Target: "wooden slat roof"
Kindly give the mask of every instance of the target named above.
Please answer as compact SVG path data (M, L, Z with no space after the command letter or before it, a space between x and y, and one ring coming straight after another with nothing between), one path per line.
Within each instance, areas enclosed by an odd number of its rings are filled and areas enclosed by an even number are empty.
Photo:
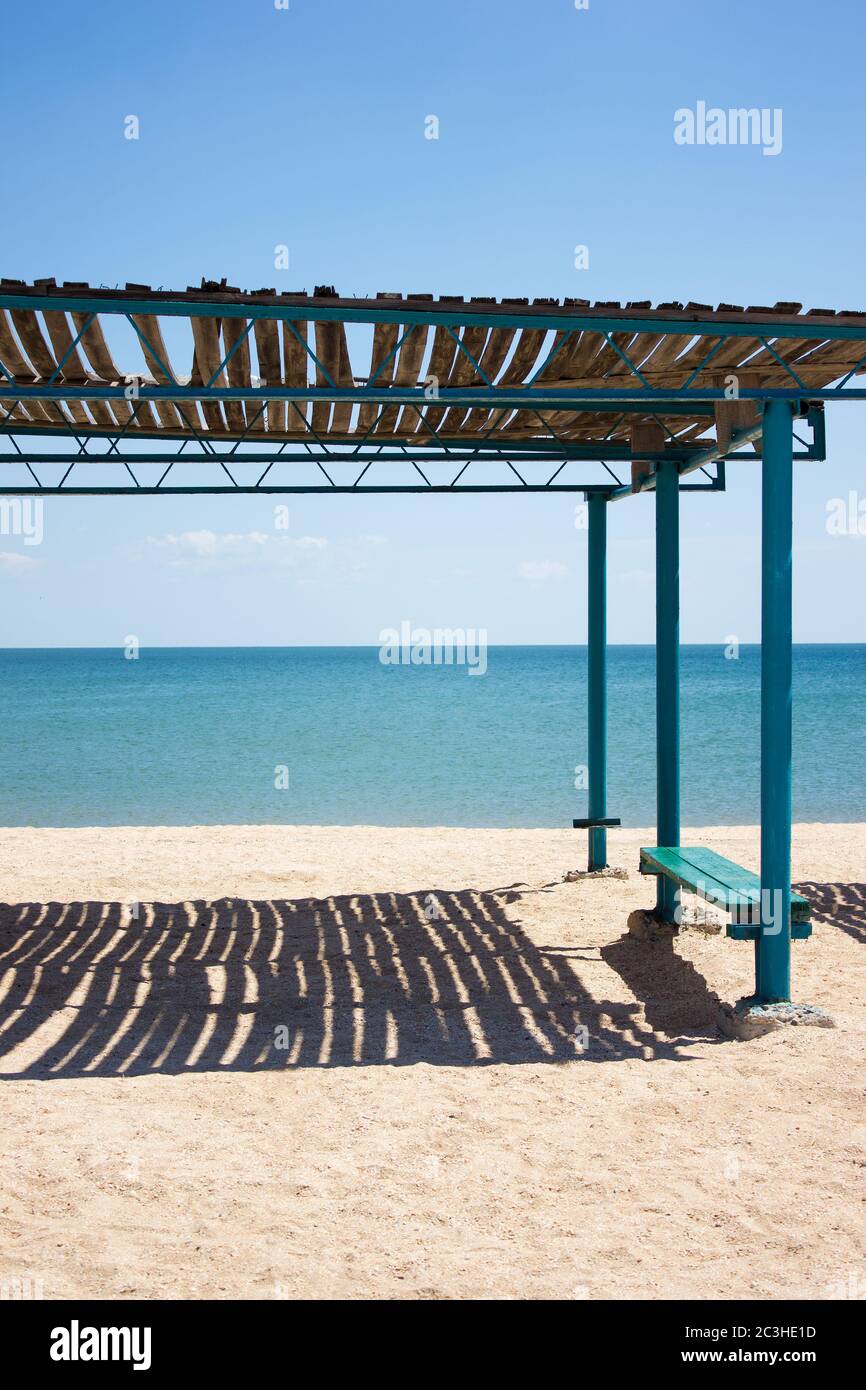
M314 294L241 291L221 281L173 292L128 283L123 290L72 282L0 280L0 292L26 302L0 311L0 362L18 386L47 382L67 356L56 385L117 384L134 375L163 387L173 379L195 391L217 374L215 387L324 386L327 372L340 388L363 383L375 375L377 388L422 386L433 376L443 388L524 385L624 389L640 384L616 349L623 351L651 387L681 389L694 372L693 387L720 387L733 372L745 387L794 385L782 362L790 365L806 388L825 388L856 367L866 352L863 338L832 337L834 326L854 324L866 330L866 312L811 309L789 302L760 306L562 301L381 294L373 298L340 298L331 287L317 287ZM125 401L27 400L16 405L12 419L16 431L39 433L65 423L79 435L124 429L127 435L294 440L316 436L354 444L372 429L371 439L435 444L434 430L449 439L477 442L481 431L503 441L555 433L561 439L584 442L628 440L635 416L618 419L615 403L582 411L437 404L380 406L369 403L201 400L140 402L137 411ZM97 309L100 302L126 305L139 336L135 362L111 345L117 306L90 322L81 308L49 308L50 302L86 299ZM678 441L696 438L713 429L710 420L677 416L663 421ZM161 305L171 306L173 362L166 345ZM338 317L316 318L316 308L352 311L351 329ZM448 316L436 322L401 322L400 312ZM593 320L618 320L609 342ZM556 321L580 315L583 327L556 329ZM713 331L713 324L742 326L737 337ZM242 311L244 306L257 307L251 331ZM393 317L388 323L363 317L385 311ZM280 309L279 319L260 314L268 306ZM367 333L367 346L361 353L357 338ZM188 340L181 353L176 346L179 334ZM455 334L479 367L457 345Z

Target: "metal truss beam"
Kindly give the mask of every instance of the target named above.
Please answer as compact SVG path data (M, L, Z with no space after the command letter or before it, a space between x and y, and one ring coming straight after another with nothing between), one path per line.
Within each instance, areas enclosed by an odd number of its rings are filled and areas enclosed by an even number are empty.
M306 452L282 452L271 450L258 453L223 450L195 453L191 452L116 450L93 453L79 449L74 452L54 452L26 447L22 452L0 452L0 464L21 462L25 456L30 463L70 463L74 462L148 464L166 463L198 464L220 462L246 464L331 462L335 464L388 463L488 462L559 463L574 461L592 461L629 462L631 455L630 447L603 445L563 449L539 449L525 452L508 447L495 451L478 452L461 448L437 451L407 446L404 451L393 449L376 452L368 449L357 453L310 447ZM673 460L685 464L695 456L694 447L671 447L662 451L647 451L642 457L650 461Z
M679 389L641 385L621 387L493 387L441 388L433 395L424 387L367 388L362 386L248 387L162 386L141 383L132 400L175 402L210 401L257 401L263 404L273 401L406 405L415 407L450 406L525 409L575 410L615 405L618 411L646 413L648 408L665 415L700 415L712 413L699 407L730 399L724 388L704 386ZM45 384L0 386L0 401L130 400L128 385L70 384L55 387ZM737 397L742 400L786 399L796 402L805 411L810 400L866 399L866 387L804 388L795 384L791 387L741 387Z
M420 456L431 457L434 449L447 450L450 457L462 450L472 454L495 453L508 455L546 453L558 457L605 457L631 457L631 451L628 445L609 444L605 439L588 443L550 435L519 438L495 432L487 436L479 434L478 443L470 442L466 436L430 435L419 434L408 438L404 435L346 436L343 440L325 436L328 446L318 440L320 447L346 450L346 457L360 457L362 453L388 448L402 450L411 449ZM232 445L232 436L220 434L214 441L205 433L198 439L140 427L121 436L117 428L85 427L71 421L65 425L39 424L33 427L6 414L7 418L0 414L0 435L27 437L31 439L54 438L117 441L122 437L127 441L159 441L165 444L185 444L190 449L197 443ZM318 438L309 429L306 434L277 445L265 435L251 436L248 432L234 441L233 449L246 444L251 457L268 457L270 453L281 453L288 447L311 447L305 440Z
M358 302L336 298L327 303L300 295L258 296L253 300L226 295L222 297L178 298L159 292L138 296L109 290L28 292L19 289L0 292L0 307L85 313L187 317L213 316L227 318L321 321L444 326L531 327L558 330L585 329L598 333L643 333L715 336L723 338L756 337L756 328L767 338L783 338L863 340L866 352L866 325L837 316L786 316L735 314L709 318L687 311L656 311L647 317L638 311L587 312L565 306L553 310L538 306L451 304L403 299Z
M336 495L405 495L522 494L550 494L554 493L615 495L617 485L580 482L573 484L458 484L352 485L348 484L298 485L285 484L231 485L150 486L130 484L126 486L81 486L76 483L58 485L2 486L2 496L163 496L280 494L295 495L317 494ZM716 492L724 489L712 481L706 484L681 484L682 492Z
M267 463L261 458L202 455L193 459L188 455L118 455L110 454L34 455L24 452L0 457L0 475L14 475L16 465L30 476L8 484L0 477L0 495L128 495L297 493L327 494L524 493L566 493L615 497L629 491L606 461L596 460L610 475L605 479L571 478L563 471L576 460L540 458L518 459L520 470L509 458L425 458L423 470L416 459L400 455L391 463L389 480L373 480L372 465L383 461L382 456L364 461L345 455L336 458L311 452L291 460L279 455ZM718 491L724 489L724 468L718 464L714 475L703 469L707 481L681 485L685 491ZM326 481L306 481L298 468L301 463L317 468ZM666 456L679 475L683 475L690 455L683 459ZM544 476L525 476L529 462L543 465ZM213 466L220 466L228 481L213 481ZM288 461L293 465L280 478L272 469ZM497 463L497 470L468 471L480 464ZM51 475L46 478L45 465L54 465ZM442 466L447 465L448 478L443 482ZM395 477L393 463L402 465ZM247 470L255 463L254 475Z

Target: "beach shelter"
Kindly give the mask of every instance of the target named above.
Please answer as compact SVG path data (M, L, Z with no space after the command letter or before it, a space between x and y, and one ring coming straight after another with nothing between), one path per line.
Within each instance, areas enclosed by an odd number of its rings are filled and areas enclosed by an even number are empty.
M773 306L627 303L388 295L343 299L326 285L305 293L242 292L220 280L181 293L132 284L119 288L4 280L0 282L0 489L6 497L218 493L582 493L588 505L588 689L589 815L573 823L588 830L590 870L606 866L607 801L606 544L608 506L640 492L654 492L656 518L657 844L641 850L641 869L658 878L656 916L675 922L682 889L697 893L729 913L728 935L755 941L755 1000L770 1003L789 1001L791 940L809 934L809 905L791 891L792 463L825 458L824 402L865 397L866 313L778 303ZM727 462L762 469L760 874L756 875L710 851L680 844L679 503L683 491L723 491Z

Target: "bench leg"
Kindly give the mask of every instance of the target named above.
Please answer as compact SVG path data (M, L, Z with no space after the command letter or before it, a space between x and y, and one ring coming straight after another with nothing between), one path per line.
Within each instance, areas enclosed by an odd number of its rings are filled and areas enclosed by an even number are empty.
M792 410L789 402L770 400L764 406L762 462L762 625L761 648L761 933L756 942L756 998L763 1003L789 1001L790 997L792 662Z
M656 656L657 844L674 848L680 844L680 713L679 690L679 471L675 461L661 461L656 468ZM665 921L674 922L679 902L679 891L669 879L658 876L656 913Z

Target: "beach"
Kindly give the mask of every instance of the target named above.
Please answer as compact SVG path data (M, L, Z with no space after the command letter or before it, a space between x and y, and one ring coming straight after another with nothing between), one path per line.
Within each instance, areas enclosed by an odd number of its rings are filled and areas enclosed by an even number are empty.
M793 884L813 903L813 937L793 944L793 998L830 1011L835 1030L791 1028L748 1043L721 1040L716 1027L719 1001L734 1001L753 987L752 947L705 929L683 931L672 945L641 943L625 934L629 912L654 903L655 883L637 873L638 846L656 843L653 829L610 832L610 863L625 876L563 879L586 864L585 834L563 830L243 826L0 829L0 1074L0 1292L10 1297L26 1279L48 1298L820 1298L865 1294L863 1087L866 824L800 825L793 832ZM752 869L759 865L756 827L684 830L681 842L711 847Z

